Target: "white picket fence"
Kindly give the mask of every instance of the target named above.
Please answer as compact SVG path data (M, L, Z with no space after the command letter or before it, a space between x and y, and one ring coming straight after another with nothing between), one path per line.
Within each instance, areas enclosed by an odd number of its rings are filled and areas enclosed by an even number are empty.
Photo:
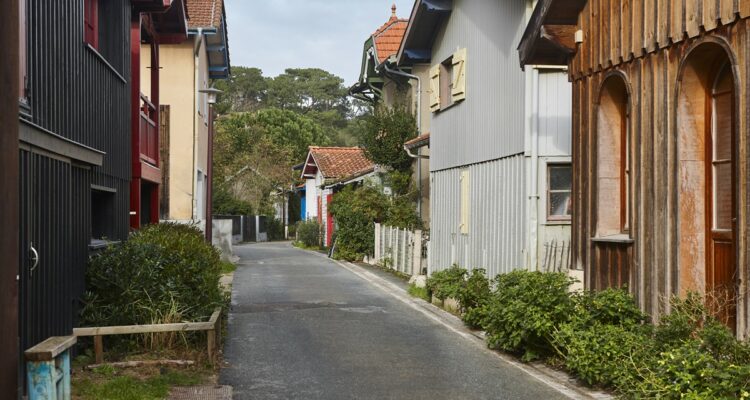
M426 237L421 230L410 231L410 230L375 224L375 253L373 259L369 260L371 264L377 264L394 270L407 275L420 275L427 268L429 255L429 243Z

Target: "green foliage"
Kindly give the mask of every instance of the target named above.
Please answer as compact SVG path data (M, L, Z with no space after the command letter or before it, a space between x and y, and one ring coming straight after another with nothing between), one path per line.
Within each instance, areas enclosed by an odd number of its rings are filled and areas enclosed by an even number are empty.
M464 283L459 290L457 300L461 307L463 321L472 328L480 328L486 316L487 309L491 296L490 282L486 275L485 269L476 268L471 271L466 278Z
M232 74L227 80L216 80L214 83L215 87L223 92L219 94L215 108L217 114L225 114L231 112L250 112L259 109L264 103L268 86L268 80L264 78L260 69L237 66L232 66Z
M331 212L334 216L337 224L336 239L336 246L334 257L351 261L361 260L364 256L374 254L374 223L383 221L389 203L387 198L378 188L370 186L364 186L356 189L349 186L334 195L330 208Z
M671 313L663 317L655 330L655 338L661 348L669 348L680 344L693 338L695 333L704 322L706 315L706 311L702 297L699 294L691 292L683 299L675 296L670 300L671 308Z
M404 107L389 108L380 106L376 108L373 114L365 117L363 129L360 133L360 143L364 147L366 156L375 163L399 171L407 171L413 161L404 150L403 146L406 141L416 136L418 132L415 117Z
M487 331L489 347L522 354L525 361L553 354L553 332L563 323L568 322L575 308L569 293L569 287L574 281L565 273L546 273L517 270L508 274L500 275L496 278L496 289L488 304L485 318L482 324Z
M460 290L464 283L467 270L454 265L449 268L435 272L427 279L426 287L431 294L431 295L440 300L443 301L447 298L452 298L456 299L459 295Z
M329 139L322 127L314 120L304 115L289 110L273 108L267 108L248 115L247 123L259 126L267 137L276 145L288 151L293 160L301 160L306 156L310 145L317 145L324 146L329 144Z
M232 273L236 271L237 267L234 263L227 261L221 261L221 273L223 274L227 274Z
M215 190L213 194L213 200L212 204L214 215L254 215L253 212L252 206L249 202L238 199L232 196L226 188L218 187L218 190Z
M86 277L87 290L81 324L91 326L106 326L206 320L216 307L224 305L224 297L219 286L219 280L222 269L217 250L205 242L203 234L193 226L169 223L150 225L132 234L128 240L120 245L111 246L91 260Z
M319 248L321 245L321 226L316 221L312 220L305 221L300 221L296 226L297 236L299 241L307 247L313 248Z
M586 292L573 295L573 299L575 303L575 312L572 318L572 322L576 324L581 328L594 324L611 325L617 325L629 328L640 325L647 320L646 316L640 309L635 302L632 296L624 289L607 289L596 292Z
M269 241L276 241L285 239L284 234L284 225L282 221L273 217L274 216L268 216L267 223L267 233Z
M429 302L431 300L428 289L424 287L419 287L413 284L411 284L408 289L408 294L412 295L411 296L419 298Z

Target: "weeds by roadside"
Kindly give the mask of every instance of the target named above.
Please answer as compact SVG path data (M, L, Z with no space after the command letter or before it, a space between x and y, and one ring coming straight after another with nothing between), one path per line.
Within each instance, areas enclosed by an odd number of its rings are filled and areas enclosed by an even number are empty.
M414 297L422 299L428 302L430 302L430 296L428 290L426 289L428 288L420 287L415 286L417 285L411 284L408 289L408 294Z

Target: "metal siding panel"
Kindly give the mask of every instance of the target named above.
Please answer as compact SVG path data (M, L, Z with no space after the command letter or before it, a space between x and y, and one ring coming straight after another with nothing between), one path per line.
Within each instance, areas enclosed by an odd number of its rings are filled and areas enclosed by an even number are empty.
M489 276L510 272L515 269L524 267L525 252L524 201L524 157L520 154L498 160L475 164L468 167L471 181L471 199L470 232L467 236L459 234L460 188L460 168L453 168L432 173L431 197L432 201L431 214L431 271L438 271L449 267L453 262L451 255L455 252L455 258L462 267L471 268L486 268Z
M452 13L443 29L438 33L433 51L433 65L445 59L459 48L467 48L466 100L441 112L431 114L431 170L434 171L501 158L522 152L524 143L524 74L519 67L518 53L516 47L525 28L526 1L522 0L455 0Z
M570 156L572 149L572 122L571 118L572 102L572 87L567 78L567 73L563 71L539 71L539 109L534 113L538 116L539 130L539 156Z

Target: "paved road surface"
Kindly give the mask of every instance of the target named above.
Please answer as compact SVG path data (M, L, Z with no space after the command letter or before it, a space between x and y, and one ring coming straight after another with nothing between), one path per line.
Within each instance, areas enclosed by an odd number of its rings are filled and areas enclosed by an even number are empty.
M563 399L561 394L520 370L509 365L499 357L455 333L358 276L325 258L292 247L287 243L245 245L234 248L242 260L234 276L232 309L229 315L229 330L224 350L227 367L221 372L220 383L234 386L234 399Z

